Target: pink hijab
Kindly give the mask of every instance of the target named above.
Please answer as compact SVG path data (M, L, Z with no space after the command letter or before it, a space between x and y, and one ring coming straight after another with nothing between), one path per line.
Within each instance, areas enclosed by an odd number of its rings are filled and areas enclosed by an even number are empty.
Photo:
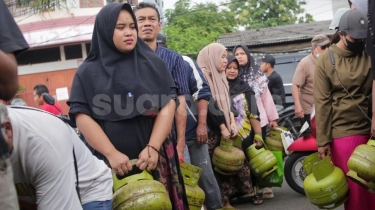
M213 97L217 102L218 106L224 113L227 128L230 129L230 101L229 88L225 73L225 71L219 72L218 69L220 69L220 61L223 54L227 49L221 44L217 43L212 43L201 50L198 55L197 60L198 65L201 69L207 81L211 91Z

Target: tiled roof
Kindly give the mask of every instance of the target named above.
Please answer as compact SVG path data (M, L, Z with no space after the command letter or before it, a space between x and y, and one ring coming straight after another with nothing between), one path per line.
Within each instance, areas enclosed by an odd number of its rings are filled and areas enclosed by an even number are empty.
M93 16L85 16L73 17L58 19L48 20L31 23L30 23L19 25L20 30L21 29L22 33L24 33L46 29L57 28L66 26L87 25L92 25L95 23L95 19L96 15L91 15Z
M328 20L326 21L322 21L309 23L297 24L282 26L266 28L255 30L241 31L223 35L218 38L217 42L220 43L229 48L232 48L240 44L244 44L247 46L252 46L271 45L290 42L310 40L317 34L323 34L330 35L334 33L334 30L329 30L329 26L332 20Z

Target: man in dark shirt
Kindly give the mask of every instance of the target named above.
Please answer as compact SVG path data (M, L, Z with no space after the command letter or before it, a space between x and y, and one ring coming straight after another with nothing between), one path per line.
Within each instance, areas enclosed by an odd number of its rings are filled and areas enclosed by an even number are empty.
M187 116L186 107L185 94L190 94L188 83L188 79L185 74L184 63L182 56L175 52L166 48L159 46L157 42L157 37L161 29L162 23L160 18L160 14L154 3L153 4L142 2L139 5L135 6L134 11L137 19L138 29L138 34L141 39L147 43L152 50L164 60L176 84L179 103L175 116L175 121L177 133L177 151L179 157L182 161L184 157L185 141L185 136L186 122Z
M272 95L274 101L276 105L285 106L285 92L282 79L280 75L275 71L274 72L275 58L271 55L266 54L262 57L262 61L260 67L263 72L267 74L269 82L268 87Z
M15 56L29 47L16 23L15 22L3 0L0 0L0 99L5 100L9 100L14 96L18 89L18 83L17 62ZM17 196L13 182L13 174L9 157L9 150L1 131L0 133L0 199L0 208L11 210L19 209Z
M191 164L202 168L202 173L198 183L206 195L204 203L207 210L222 208L220 190L216 179L213 179L214 175L208 150L207 137L207 129L206 124L207 120L208 102L211 98L211 94L210 89L205 79L201 70L195 62L190 58L186 56L182 56L185 62L185 70L187 77L189 80L189 86L191 94L185 95L187 103L187 109L188 113L186 131L186 143L188 147L188 152L185 152L185 158L189 155Z

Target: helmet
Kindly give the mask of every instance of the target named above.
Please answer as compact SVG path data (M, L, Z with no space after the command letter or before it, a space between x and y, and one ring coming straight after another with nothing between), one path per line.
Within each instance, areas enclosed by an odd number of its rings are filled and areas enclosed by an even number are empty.
M162 46L166 48L167 48L166 41L166 36L165 38L162 34L158 33L157 38L157 43Z
M11 105L14 105L27 106L26 102L22 99L20 98L16 98L12 100Z

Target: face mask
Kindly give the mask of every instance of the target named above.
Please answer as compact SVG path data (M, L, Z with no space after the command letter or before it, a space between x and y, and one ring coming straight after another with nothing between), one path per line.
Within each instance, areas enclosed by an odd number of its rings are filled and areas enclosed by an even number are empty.
M364 50L365 44L365 43L361 41L362 42L352 42L345 38L347 43L347 45L345 45L349 51L356 53L360 53Z
M321 54L317 53L314 55L318 58L320 55Z

